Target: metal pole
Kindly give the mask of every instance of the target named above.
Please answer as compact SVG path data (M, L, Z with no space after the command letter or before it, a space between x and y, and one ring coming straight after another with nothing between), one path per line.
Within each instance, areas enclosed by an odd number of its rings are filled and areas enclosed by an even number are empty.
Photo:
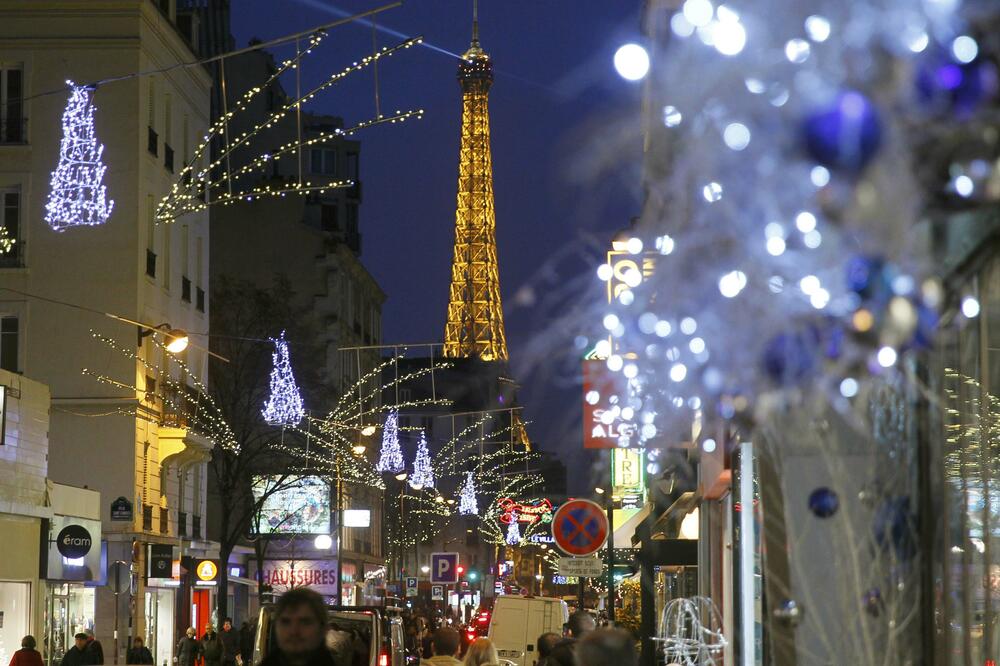
M613 626L615 622L615 595L614 572L615 557L614 552L614 529L612 493L610 487L605 496L608 525L608 539L605 559L607 567L607 585L608 589L607 598L607 613L609 624Z
M336 498L337 524L337 583L336 587L337 593L337 605L343 604L342 585L343 559L343 505L342 484L339 453L336 458L336 471L337 475Z

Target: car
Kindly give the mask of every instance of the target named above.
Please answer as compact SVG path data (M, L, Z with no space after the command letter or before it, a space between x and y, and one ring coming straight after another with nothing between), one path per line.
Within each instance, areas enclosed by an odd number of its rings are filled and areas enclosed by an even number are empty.
M403 624L396 608L375 606L332 606L327 606L329 622L326 640L326 645L334 655L336 664L375 666L406 666L407 660L404 644ZM274 604L267 604L259 610L252 665L257 666L276 649L274 618Z

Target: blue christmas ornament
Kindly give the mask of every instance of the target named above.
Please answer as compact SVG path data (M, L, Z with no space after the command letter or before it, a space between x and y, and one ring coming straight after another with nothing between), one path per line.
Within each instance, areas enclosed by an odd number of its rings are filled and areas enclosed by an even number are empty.
M836 97L830 105L816 109L807 116L803 125L803 137L806 150L813 159L827 167L853 172L861 171L874 156L880 147L882 139L882 128L877 110L867 97L857 91L845 91Z
M780 384L793 384L799 382L813 372L816 366L817 346L819 342L817 331L810 330L778 334L765 345L762 362L764 370L771 379Z
M810 511L819 518L828 518L835 514L839 507L839 499L836 493L831 489L824 487L820 487L813 491L810 495L808 500Z
M904 496L884 499L876 509L873 521L873 527L875 539L880 548L890 551L895 558L901 561L906 561L912 558L917 549L916 520L910 509L910 498Z
M982 58L977 58L968 63L957 62L946 53L938 52L927 57L918 70L916 78L916 87L920 100L934 113L950 113L960 117L971 115L975 111L985 102L995 97L997 90L997 74L995 66L990 62Z

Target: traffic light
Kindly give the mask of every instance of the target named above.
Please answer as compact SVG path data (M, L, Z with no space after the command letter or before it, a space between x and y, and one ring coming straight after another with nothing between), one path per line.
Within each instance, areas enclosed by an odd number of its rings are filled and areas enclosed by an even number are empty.
M457 568L457 572L459 576L463 575L465 571L465 567L460 565Z
M470 570L467 575L468 580L474 582L477 580L479 575L477 571L473 570Z

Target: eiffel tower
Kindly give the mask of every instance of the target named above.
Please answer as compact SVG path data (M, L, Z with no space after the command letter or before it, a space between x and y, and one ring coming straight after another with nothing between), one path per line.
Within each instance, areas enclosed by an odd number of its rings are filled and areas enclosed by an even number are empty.
M458 70L458 80L462 89L463 111L456 210L454 255L445 335L444 356L454 358L478 358L484 361L508 361L499 284L488 105L488 94L493 78L492 60L480 46L478 36L478 17L474 3L473 32L471 45L464 55Z

